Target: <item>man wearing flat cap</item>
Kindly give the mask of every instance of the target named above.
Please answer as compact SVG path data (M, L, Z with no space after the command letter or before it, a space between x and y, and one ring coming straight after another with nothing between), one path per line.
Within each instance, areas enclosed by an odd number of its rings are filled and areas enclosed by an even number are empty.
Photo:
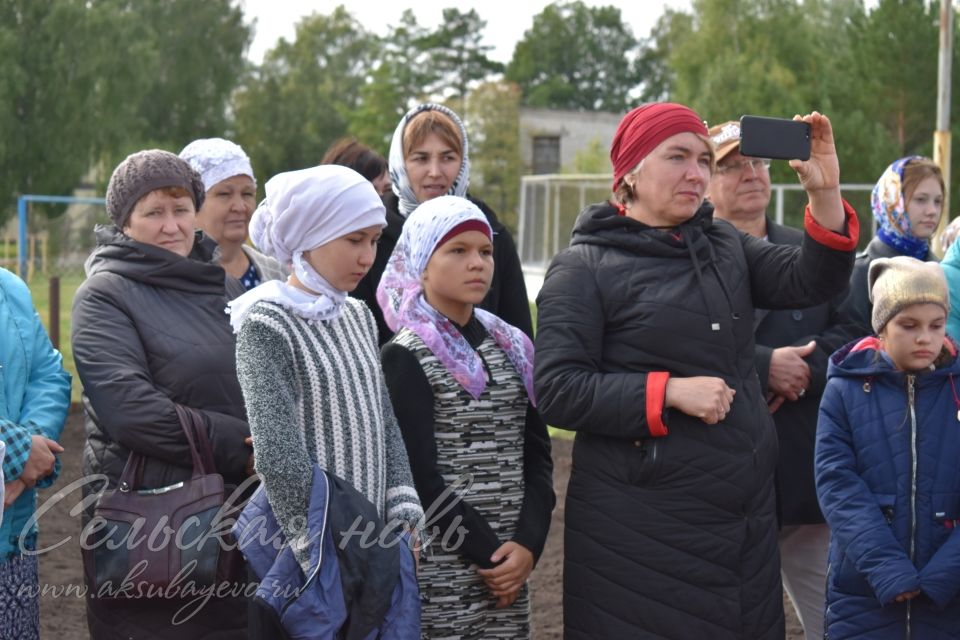
M783 583L796 609L808 640L823 637L823 616L829 530L820 511L815 490L813 457L819 403L824 388L829 355L852 338L856 330L838 310L843 294L829 302L809 308L773 311L756 309L754 319L756 367L776 425L779 442L779 457L776 476L777 511L781 528L779 539ZM740 155L740 124L733 121L711 127L709 133L716 148L717 167L709 184L707 196L714 207L714 218L728 221L740 231L776 244L800 246L803 236L803 231L775 223L766 213L771 197L770 160Z

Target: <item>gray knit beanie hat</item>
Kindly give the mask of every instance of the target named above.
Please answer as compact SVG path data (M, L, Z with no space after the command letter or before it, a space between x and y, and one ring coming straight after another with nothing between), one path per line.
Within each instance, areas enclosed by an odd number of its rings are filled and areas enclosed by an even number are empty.
M943 270L939 263L925 262L904 255L891 258L878 258L869 263L868 282L870 289L870 298L873 304L871 323L875 332L879 334L889 320L905 308L913 304L930 303L940 306L949 314L949 290Z
M139 151L130 155L116 167L109 181L106 196L106 209L117 228L122 230L126 224L135 205L142 197L155 190L167 187L179 187L185 189L192 197L196 210L201 209L205 196L205 189L199 174L186 162L173 153L157 149Z

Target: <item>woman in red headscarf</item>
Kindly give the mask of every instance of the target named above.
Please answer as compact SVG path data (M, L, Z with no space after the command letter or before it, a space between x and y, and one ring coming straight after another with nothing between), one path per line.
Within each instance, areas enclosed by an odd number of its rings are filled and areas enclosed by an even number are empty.
M801 118L812 126L812 154L808 161L790 161L809 197L802 247L774 245L741 233L725 221L716 220L702 198L714 166L714 151L701 118L686 106L654 102L634 109L622 120L612 143L614 201L588 207L578 218L570 248L555 256L538 298L535 383L540 412L548 423L577 432L565 513L564 638L709 638L713 640L783 638L784 627L773 482L777 453L776 435L754 366L754 308L811 307L843 291L852 266L858 231L856 214L840 197L838 163L829 119L815 112Z

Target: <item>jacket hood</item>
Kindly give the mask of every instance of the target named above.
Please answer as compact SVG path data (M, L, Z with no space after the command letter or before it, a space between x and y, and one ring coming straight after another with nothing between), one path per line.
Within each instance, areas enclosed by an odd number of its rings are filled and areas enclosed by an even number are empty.
M190 255L185 258L162 248L133 240L121 232L113 225L96 225L94 232L98 245L84 264L87 278L101 272L110 272L138 281L155 286L198 293L213 293L223 295L225 290L225 271L217 264L219 249L214 240L197 230L193 248Z
M941 261L942 265L960 269L960 242L954 241L951 245Z
M889 375L901 376L903 371L898 371L888 359L882 355L879 338L875 336L869 336L851 342L836 351L830 358L827 375L831 377L857 377ZM923 374L934 373L938 375L960 375L960 362L957 357L958 349L955 342L947 335L940 354L935 362L935 369L931 372L923 370Z
M578 216L572 233L571 246L581 244L615 247L638 254L669 256L689 253L685 240L700 253L707 241L703 234L713 225L713 206L705 201L691 218L671 230L655 228L629 217L621 215L615 206L607 202L588 206Z
M729 307L733 307L733 300L717 265L717 257L709 235L713 226L713 205L705 201L691 218L670 229L657 228L620 214L618 208L609 203L596 204L588 207L579 215L575 224L570 246L589 245L614 248L645 257L688 260L695 275L713 330L718 330L724 310L711 302L710 288L705 281L705 272L713 271ZM733 230L730 224L722 220L719 224L727 225Z

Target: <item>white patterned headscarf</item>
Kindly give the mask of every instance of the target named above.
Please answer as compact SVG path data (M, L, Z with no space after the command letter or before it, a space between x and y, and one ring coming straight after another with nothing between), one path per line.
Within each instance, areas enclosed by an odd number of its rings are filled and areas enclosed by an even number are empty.
M251 240L262 252L277 259L283 265L290 265L299 280L311 293L276 280L266 281L228 304L232 327L237 331L252 305L260 301L275 302L310 320L324 321L338 318L348 293L336 289L308 263L302 254L340 237L374 225L386 226L385 210L380 198L372 184L352 169L338 165L322 165L307 169L277 174L266 183L266 196L252 216L250 227Z
M482 359L452 322L428 303L423 293L422 276L434 252L451 233L460 230L481 230L492 240L492 231L485 215L468 199L452 196L442 196L430 200L416 208L406 221L397 244L388 262L377 290L377 299L389 328L394 331L406 327L419 336L441 363L473 398L478 398L486 387L487 378ZM534 351L532 343L527 335L490 312L474 307L474 314L498 345L503 349L523 380L530 401L534 405L533 374Z
M447 194L449 195L465 197L469 183L469 160L467 134L463 123L457 114L445 106L433 103L425 103L417 106L406 113L398 124L392 139L389 154L389 170L393 191L399 198L399 212L405 219L420 203L417 199L406 171L403 150L403 135L407 125L415 116L426 111L437 111L446 115L454 122L460 131L462 151L461 156L461 167Z
M195 140L189 144L180 152L179 157L189 163L193 169L199 173L203 182L205 191L209 191L219 183L237 175L244 175L250 177L256 186L256 180L249 157L238 144L222 138L208 138Z

